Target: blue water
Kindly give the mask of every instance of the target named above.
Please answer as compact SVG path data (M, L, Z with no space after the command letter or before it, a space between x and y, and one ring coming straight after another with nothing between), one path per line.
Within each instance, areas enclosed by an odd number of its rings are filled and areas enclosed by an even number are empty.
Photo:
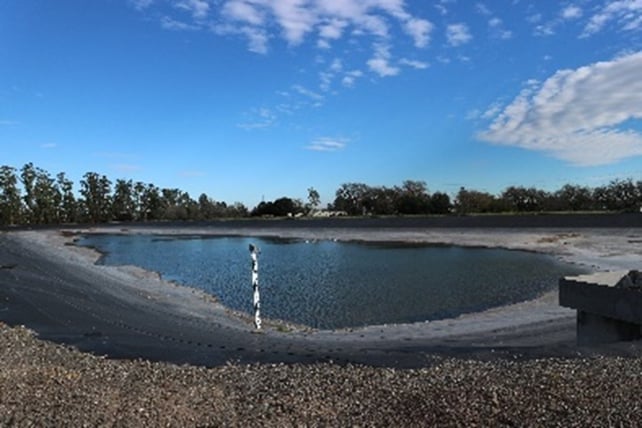
M308 242L304 241L240 237L205 238L198 236L175 237L146 235L91 235L82 239L78 244L95 247L105 254L98 263L110 265L132 264L160 273L164 279L199 288L215 296L226 306L248 313L252 312L251 262L248 247L251 242L260 248L259 271L262 317L281 319L318 328L334 328L440 319L529 299L556 287L559 277L583 273L581 268L559 262L548 256L525 252L494 249L475 249L449 246L343 243L328 241Z

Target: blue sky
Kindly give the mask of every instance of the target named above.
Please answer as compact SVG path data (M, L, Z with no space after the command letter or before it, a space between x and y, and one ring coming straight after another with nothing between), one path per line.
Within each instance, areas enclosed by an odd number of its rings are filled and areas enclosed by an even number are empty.
M194 199L204 192L218 200L243 202L249 206L283 196L306 198L308 186L317 188L326 203L344 181L391 186L408 179L427 181L429 190L455 194L460 186L496 193L513 184L555 190L567 182L595 187L616 178L642 179L642 0L595 1L505 0L501 1L305 0L9 0L0 2L0 164L19 167L30 161L54 175L63 170L76 184L87 171L123 178L187 190Z

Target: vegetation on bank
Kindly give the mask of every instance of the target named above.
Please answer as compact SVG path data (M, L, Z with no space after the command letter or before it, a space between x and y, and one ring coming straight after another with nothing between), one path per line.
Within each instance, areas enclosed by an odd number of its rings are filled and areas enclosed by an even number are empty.
M74 183L62 172L53 177L46 171L29 163L19 170L11 166L0 166L0 225L51 224L85 222L98 223L115 221L201 220L263 216L279 217L305 215L317 210L320 204L319 192L309 187L307 201L285 197L259 204L251 210L241 203L228 204L213 199L203 192L195 201L187 192L174 188L160 188L152 184L120 179L113 182L103 175L90 171L83 175L78 193L74 189ZM462 187L453 198L442 192L430 193L425 182L408 180L398 187L372 186L361 183L346 183L336 190L334 201L326 208L352 215L406 215L551 212L592 212L596 211L637 212L642 205L642 181L624 180L612 180L608 185L593 188L567 184L552 193L532 187L510 186L498 195Z

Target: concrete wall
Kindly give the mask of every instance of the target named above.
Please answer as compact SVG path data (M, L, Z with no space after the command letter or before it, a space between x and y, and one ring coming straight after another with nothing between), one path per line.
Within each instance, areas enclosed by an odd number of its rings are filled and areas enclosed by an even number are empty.
M577 310L577 338L578 344L583 345L614 342L626 340L636 340L642 338L642 289L635 287L619 287L615 285L629 272L610 272L561 278L559 282L559 299L560 305Z

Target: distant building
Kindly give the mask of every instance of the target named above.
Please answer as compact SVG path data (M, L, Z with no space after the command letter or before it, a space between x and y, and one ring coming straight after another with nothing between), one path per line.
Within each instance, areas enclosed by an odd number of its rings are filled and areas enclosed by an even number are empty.
M319 210L312 213L311 212L311 216L317 218L326 218L335 217L346 216L349 214L345 211L325 210Z

